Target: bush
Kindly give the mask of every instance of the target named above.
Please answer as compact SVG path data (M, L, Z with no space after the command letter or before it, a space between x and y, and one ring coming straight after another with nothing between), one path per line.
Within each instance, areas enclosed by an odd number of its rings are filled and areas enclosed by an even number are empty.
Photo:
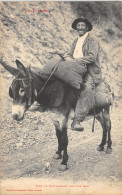
M120 29L122 28L121 23L122 14L121 9L122 11L122 6L121 2L115 2L117 1L111 2L107 2L103 1L105 2L72 2L70 3L73 10L75 14L79 17L84 17L92 21L96 21L100 19L103 20L108 20L114 23L115 26Z

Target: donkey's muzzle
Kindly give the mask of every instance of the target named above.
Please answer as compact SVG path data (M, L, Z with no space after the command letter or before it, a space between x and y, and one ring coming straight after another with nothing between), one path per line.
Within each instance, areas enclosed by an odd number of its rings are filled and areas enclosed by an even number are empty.
M21 117L17 114L14 114L13 117L15 120L19 121L23 119L23 117Z
M14 119L18 121L22 120L24 116L25 108L23 105L13 105L12 108L12 115Z

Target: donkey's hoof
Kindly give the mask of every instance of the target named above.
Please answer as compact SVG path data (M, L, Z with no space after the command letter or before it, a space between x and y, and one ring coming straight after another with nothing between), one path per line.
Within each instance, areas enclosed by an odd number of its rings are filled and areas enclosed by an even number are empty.
M97 149L97 151L103 151L104 149L104 147L100 146L98 146Z
M112 152L112 148L107 148L106 153L107 154L111 154Z
M58 167L59 171L65 171L67 169L67 165L61 164L60 163L59 169Z
M56 153L53 157L53 158L57 160L62 158L62 155L60 155Z

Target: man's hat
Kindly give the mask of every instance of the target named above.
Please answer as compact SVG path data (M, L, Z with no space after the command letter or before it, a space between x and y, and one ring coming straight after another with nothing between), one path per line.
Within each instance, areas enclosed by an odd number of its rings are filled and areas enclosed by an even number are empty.
M92 25L87 19L83 18L77 18L77 20L76 18L72 24L72 28L76 30L76 27L77 23L82 22L84 22L88 27L88 31L91 31L92 29Z

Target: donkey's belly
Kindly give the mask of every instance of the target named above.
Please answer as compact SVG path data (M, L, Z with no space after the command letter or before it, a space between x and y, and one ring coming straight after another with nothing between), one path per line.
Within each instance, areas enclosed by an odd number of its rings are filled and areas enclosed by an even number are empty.
M94 108L91 109L88 114L87 117L94 117L92 116L97 115L102 112L103 108L104 107L98 107L94 109Z
M84 121L92 119L94 116L95 114L95 116L101 113L103 109L103 107L97 107L97 109L96 107L94 111L94 108L91 109L88 114L85 118ZM70 118L73 119L74 117L74 111L72 110L70 114Z

